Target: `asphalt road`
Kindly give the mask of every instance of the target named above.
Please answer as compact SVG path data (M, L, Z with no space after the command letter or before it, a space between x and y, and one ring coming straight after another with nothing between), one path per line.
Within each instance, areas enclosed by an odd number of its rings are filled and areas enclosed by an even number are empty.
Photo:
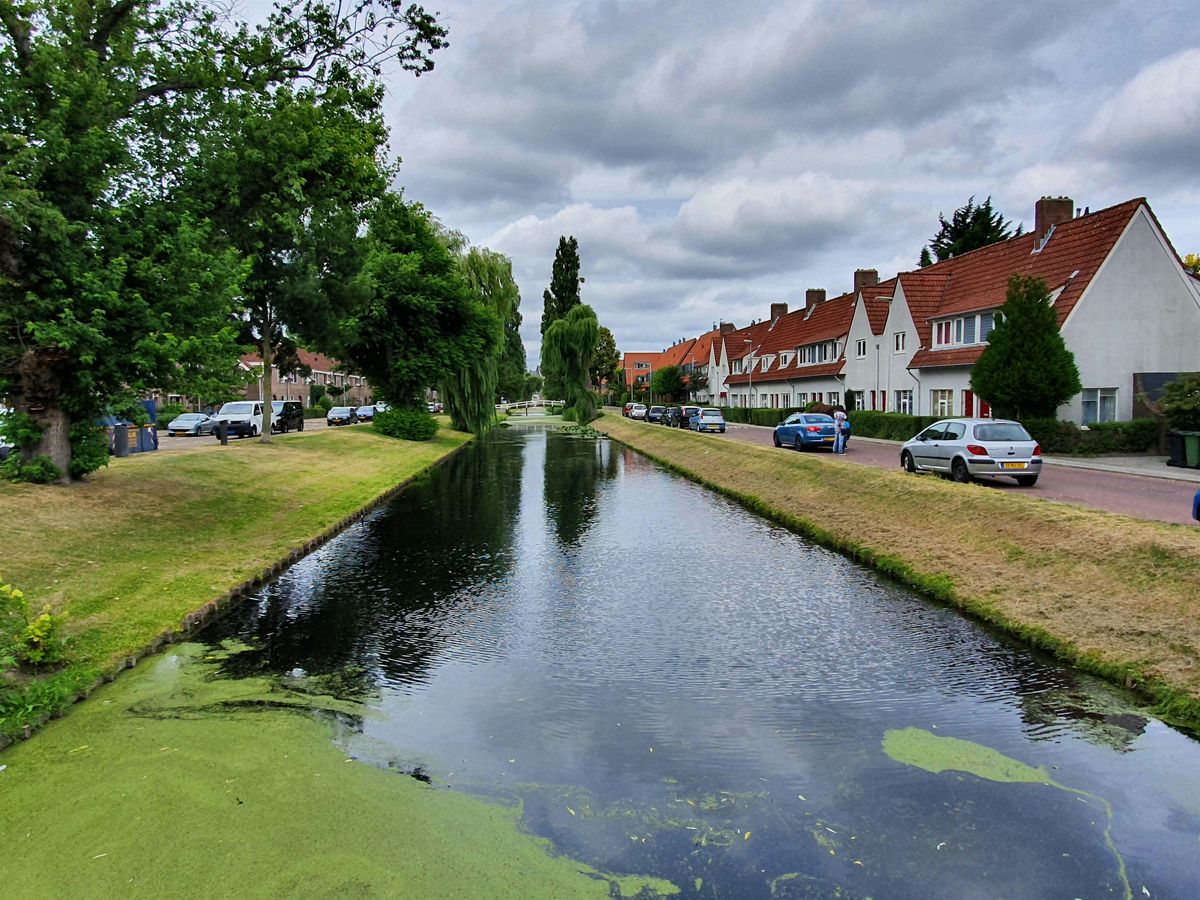
M184 450L197 449L205 446L220 445L215 436L203 435L198 437L192 436L168 436L165 431L159 431L159 450ZM306 420L304 432L291 432L306 435L321 432L328 427L324 418ZM230 436L229 440L230 444L235 444L241 441L250 440Z
M1011 479L980 479L979 483L992 488L1141 518L1181 524L1197 524L1191 517L1192 501L1200 483L1057 464L1048 457L1037 485L1027 488L1020 487ZM811 450L811 455L834 465L865 465L883 468L899 468L899 443L851 437L845 456ZM705 435L714 438L773 446L773 430L767 427L729 424L725 435ZM940 477L932 474L919 474L911 477ZM790 449L779 449L780 454L796 452Z

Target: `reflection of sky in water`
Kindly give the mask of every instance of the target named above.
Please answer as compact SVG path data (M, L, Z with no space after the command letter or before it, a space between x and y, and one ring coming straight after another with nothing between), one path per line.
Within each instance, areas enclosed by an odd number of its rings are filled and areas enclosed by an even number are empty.
M1145 884L1154 897L1200 895L1200 746L1130 707L1128 698L1056 665L896 586L608 443L537 434L498 436L463 455L295 568L224 628L269 641L243 665L319 672L362 665L378 683L378 712L345 739L352 753L407 769L422 767L439 783L522 797L531 829L550 836L563 851L609 869L654 870L706 895L767 896L774 878L776 896L829 896L838 884L851 895L931 897L1016 896L1121 896L1115 861L1103 842L1104 809L1047 786L991 783L956 773L931 774L893 762L879 748L885 730L913 726L976 742L1051 773L1058 782L1103 796L1115 806L1113 834L1138 895Z

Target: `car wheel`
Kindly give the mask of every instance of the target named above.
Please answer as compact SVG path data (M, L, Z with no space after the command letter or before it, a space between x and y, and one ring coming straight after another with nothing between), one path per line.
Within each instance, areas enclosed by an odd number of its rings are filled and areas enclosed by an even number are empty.
M297 429L299 431L303 431L305 426L305 422L303 420L298 424Z
M259 433L258 425L252 425L250 429L250 437L253 438L257 437Z
M951 473L953 480L959 483L967 483L971 481L971 477L966 462L961 458L955 458L952 464Z
M1025 475L1015 476L1018 485L1024 487L1032 487L1038 482L1038 475L1034 474L1035 475Z
M803 442L801 437L798 435L794 438L793 448L797 451L803 452L804 448Z
M773 436L774 445L776 448L780 448L783 445L777 433L776 432Z
M917 469L915 462L910 452L904 451L901 456L901 464L907 473L916 473Z

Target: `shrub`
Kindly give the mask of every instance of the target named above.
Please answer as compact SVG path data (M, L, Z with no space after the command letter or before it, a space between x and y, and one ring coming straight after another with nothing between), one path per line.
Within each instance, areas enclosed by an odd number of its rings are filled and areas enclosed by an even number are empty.
M562 419L566 422L575 422L577 418L576 410L572 407L564 407L561 412Z
M27 462L23 462L20 453L14 452L0 466L0 476L9 481L39 484L48 484L60 480L62 472L47 455L38 455L33 457Z
M1164 386L1160 404L1169 426L1175 430L1200 430L1200 372L1183 373L1175 380Z
M182 404L178 403L167 403L158 408L156 426L159 429L165 429L170 422L187 411L186 407Z
M372 424L376 430L385 435L406 440L421 441L431 440L437 432L438 426L434 418L424 409L400 408L394 408L375 413Z
M31 617L28 601L20 590L9 584L0 584L0 670L6 671L21 662L32 667L62 662L66 656L66 647L61 634L65 617L53 614L47 604L39 614Z
M335 405L332 398L327 394L320 396L317 402L317 406L323 410L325 414Z
M109 458L107 429L98 427L89 422L76 422L71 427L69 435L71 446L71 458L68 471L72 479L78 479L91 472L108 465Z
M304 414L304 419L318 419L326 417L327 410L319 406L305 407Z

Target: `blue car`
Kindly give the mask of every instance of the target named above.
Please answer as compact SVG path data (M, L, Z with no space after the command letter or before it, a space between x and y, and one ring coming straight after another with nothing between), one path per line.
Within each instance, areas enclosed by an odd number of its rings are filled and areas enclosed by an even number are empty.
M833 449L836 435L835 424L832 416L820 413L794 413L774 428L774 445L779 448L784 446L800 450L815 448Z

